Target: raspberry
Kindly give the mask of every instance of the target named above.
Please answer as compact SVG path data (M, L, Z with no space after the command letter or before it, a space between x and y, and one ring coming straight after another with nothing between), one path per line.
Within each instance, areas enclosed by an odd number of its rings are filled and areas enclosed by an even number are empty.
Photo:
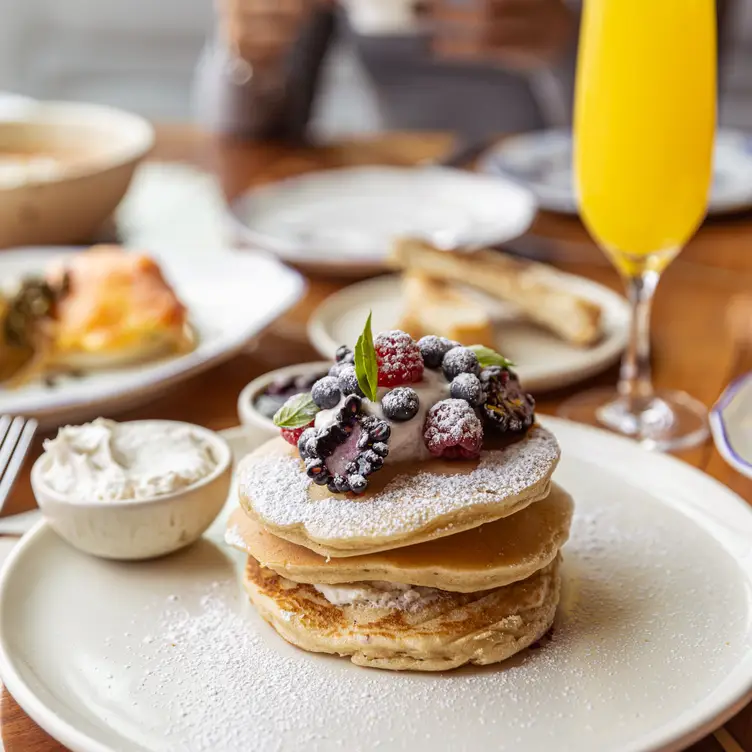
M435 456L447 458L474 458L479 456L483 441L483 426L472 407L466 401L458 399L448 399L439 402L432 406L427 415L424 430L424 440L429 452Z
M417 382L423 378L424 364L419 347L407 333L397 330L381 333L375 339L374 344L378 365L378 385L390 387Z
M484 369L481 375L481 380L484 384L487 393L486 400L482 407L482 412L486 422L499 432L518 432L526 430L531 427L534 421L535 402L531 395L524 392L516 375L508 370L495 367Z
M314 422L312 421L308 425L298 428L293 429L283 428L281 430L281 437L290 444L296 446L298 443L302 434L308 429L314 426Z

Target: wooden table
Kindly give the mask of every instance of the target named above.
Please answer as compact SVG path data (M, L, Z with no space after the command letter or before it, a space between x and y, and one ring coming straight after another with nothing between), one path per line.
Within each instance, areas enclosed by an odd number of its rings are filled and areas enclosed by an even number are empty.
M665 275L656 297L653 331L655 381L658 386L686 389L710 406L732 377L752 368L749 350L738 346L726 322L731 302L752 293L752 220L749 216L709 222ZM444 134L392 134L374 140L354 141L316 150L312 149L215 140L186 127L160 128L154 159L184 161L216 172L229 199L250 186L311 170L363 163L411 164L449 152L453 138ZM312 279L305 299L261 336L255 349L176 388L157 402L125 417L180 419L219 429L237 425L236 396L247 381L275 367L318 358L306 339L305 325L308 315L319 302L344 283L333 279ZM619 279L576 220L541 214L529 236L546 240L547 246L561 256L560 266L619 290ZM51 739L28 718L4 689L0 709L0 734L5 747L12 752L48 752L65 749ZM690 748L696 752L752 752L752 710L749 706L719 731ZM681 454L682 458L720 480L752 502L752 483L727 466L711 444ZM540 412L554 412L560 401L585 387L615 382L616 369L571 390L537 396ZM27 476L21 479L6 511L12 513L34 507ZM752 340L752 315L748 331Z

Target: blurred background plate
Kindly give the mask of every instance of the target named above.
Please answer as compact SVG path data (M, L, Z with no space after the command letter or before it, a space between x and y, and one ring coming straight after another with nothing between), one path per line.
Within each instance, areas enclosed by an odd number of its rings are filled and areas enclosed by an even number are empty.
M508 178L530 189L535 195L542 209L569 214L578 214L572 174L572 136L569 130L549 130L534 132L509 138L482 158L479 165L482 171ZM752 207L752 137L739 131L721 129L716 136L715 169L708 214L721 214L746 210Z
M191 322L198 332L198 347L185 355L144 364L85 374L77 378L57 379L52 387L41 383L30 383L15 389L0 388L0 414L19 414L39 419L45 427L89 419L99 414L108 415L145 403L166 390L169 386L233 356L269 324L298 300L305 288L301 276L274 259L261 255L217 251L210 256L182 258L174 249L170 254L153 253L178 296L189 309ZM0 253L0 279L4 285L25 276L37 274L54 258L76 249L27 248Z
M423 238L438 246L450 248L460 245L495 245L516 238L529 228L536 210L535 200L529 191L507 181L442 167L408 168L373 166L314 172L246 192L231 205L231 220L239 240L248 245L269 251L302 268L346 275L359 274L384 268L394 237L405 235Z
M574 346L520 318L512 308L479 293L477 299L485 301L495 320L497 350L516 363L516 370L526 388L536 392L563 387L597 374L615 363L626 346L628 339L629 305L624 298L603 286L580 277L561 274L561 284L576 293L597 303L603 309L604 337L595 346L588 348ZM314 312L309 321L309 337L314 347L325 357L331 358L341 344L354 346L370 310L373 313L373 333L397 328L402 315L403 303L401 280L398 276L384 276L379 278L354 284L327 298Z

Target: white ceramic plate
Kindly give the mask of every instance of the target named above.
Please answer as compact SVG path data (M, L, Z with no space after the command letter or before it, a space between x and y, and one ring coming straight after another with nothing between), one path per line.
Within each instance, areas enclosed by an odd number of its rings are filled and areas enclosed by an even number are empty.
M482 294L477 295L489 308L496 322L497 350L516 363L521 380L530 391L539 391L562 387L594 375L616 362L628 342L629 306L623 298L607 288L580 277L561 274L562 282L574 291L598 303L604 311L604 338L592 348L575 347L520 318L514 310ZM370 310L373 314L373 333L396 328L401 318L403 305L400 277L386 276L352 285L326 299L314 312L309 321L309 338L316 349L325 357L332 358L340 344L354 346Z
M231 217L236 233L243 242L275 253L286 260L303 266L323 268L341 273L358 272L383 266L393 238L403 235L417 236L442 246L504 243L524 233L532 221L536 208L532 193L512 183L453 169L440 167L408 168L373 166L314 172L249 191L231 205Z
M301 276L271 258L259 255L215 251L205 257L155 254L168 279L189 309L199 337L199 347L187 355L148 364L91 373L81 378L60 379L53 388L35 382L12 390L0 386L0 413L19 414L38 418L46 427L131 408L150 399L171 385L232 356L301 296L304 286ZM0 279L4 283L37 272L64 250L29 248L0 253Z
M710 426L714 441L720 454L734 469L752 479L752 374L745 374L734 381L726 388L710 412Z
M481 169L489 173L503 176L529 188L536 196L542 209L576 215L577 208L572 169L572 134L565 130L550 130L521 135L506 140L497 148L488 153L481 161ZM736 131L722 130L717 133L714 177L709 208L709 214L721 214L749 209L752 205L752 184L749 179L752 172L752 136Z
M752 512L742 500L708 477L671 458L645 452L635 444L600 431L553 419L544 421L562 441L563 458L555 478L574 494L577 505L572 537L565 549L565 588L553 640L502 665L433 675L365 670L337 657L309 654L287 644L252 611L236 580L242 558L216 543L221 521L207 540L179 554L157 561L127 565L89 558L73 550L42 524L21 542L6 563L0 583L0 671L9 691L38 723L75 752L316 750L343 749L429 750L486 749L526 751L626 752L679 749L721 724L748 699L752 683L752 556Z

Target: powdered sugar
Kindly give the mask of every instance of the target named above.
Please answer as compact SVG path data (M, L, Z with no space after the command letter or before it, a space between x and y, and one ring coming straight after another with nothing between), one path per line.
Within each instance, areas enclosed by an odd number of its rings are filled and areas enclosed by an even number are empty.
M241 494L249 499L259 517L275 527L304 526L309 535L320 541L365 537L381 538L405 535L430 525L433 520L458 513L472 506L480 508L499 505L503 500L521 494L526 488L547 478L555 466L560 454L559 445L551 433L540 427L534 427L526 438L504 449L483 452L475 469L468 472L447 475L425 472L397 476L382 490L361 500L335 495L314 501L307 496L311 484L296 458L264 455L247 457L240 466L238 475Z

